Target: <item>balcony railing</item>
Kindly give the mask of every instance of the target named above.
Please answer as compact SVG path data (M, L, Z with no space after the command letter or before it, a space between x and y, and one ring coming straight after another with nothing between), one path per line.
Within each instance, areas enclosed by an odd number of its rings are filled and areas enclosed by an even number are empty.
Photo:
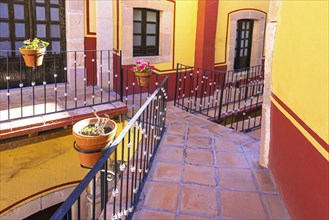
M1 103L0 112L0 121L2 122L22 118L70 110L95 105L111 103L122 99L120 78L121 70L121 52L116 50L96 50L49 52L45 52L43 65L36 67L26 67L23 60L18 51L2 51L0 53L0 99Z
M124 102L130 102L135 103L135 109L132 113L132 117L119 135L115 140L106 150L101 158L89 172L68 198L54 214L51 219L120 219L132 217L140 196L141 191L144 185L158 147L165 129L167 90L167 76L156 76L156 82L145 88L138 87L134 79L130 77L130 81L122 79L126 83L126 87L123 91ZM128 77L129 69L121 71L124 72L123 77ZM142 100L147 100L142 105L137 106L143 102Z
M261 126L261 117L262 99L264 83L264 76L263 65L255 66L243 69L227 71L218 71L210 70L187 66L182 64L177 64L176 76L175 105L189 112L196 114L201 114L216 122L240 131L246 132Z

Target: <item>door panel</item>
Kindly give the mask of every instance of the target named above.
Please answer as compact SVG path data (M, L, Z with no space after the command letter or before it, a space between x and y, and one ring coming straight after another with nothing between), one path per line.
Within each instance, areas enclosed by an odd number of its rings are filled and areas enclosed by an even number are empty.
M253 24L253 20L250 20L244 19L242 20L238 20L237 26L235 48L235 52L234 69L239 69L246 68L250 67L250 60L251 54L252 40Z

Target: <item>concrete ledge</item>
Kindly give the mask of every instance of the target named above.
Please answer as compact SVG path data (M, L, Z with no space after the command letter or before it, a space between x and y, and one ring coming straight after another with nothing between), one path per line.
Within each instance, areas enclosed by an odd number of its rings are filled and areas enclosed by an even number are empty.
M102 117L105 113L110 116L115 116L125 114L128 112L128 108L120 102L121 103L116 103L99 105L91 107L80 108L78 109L61 112L33 117L29 118L18 119L7 122L0 123L0 140L4 140L7 139L40 132L54 129L72 125L78 121L86 118L93 117L92 109L96 110L98 115Z

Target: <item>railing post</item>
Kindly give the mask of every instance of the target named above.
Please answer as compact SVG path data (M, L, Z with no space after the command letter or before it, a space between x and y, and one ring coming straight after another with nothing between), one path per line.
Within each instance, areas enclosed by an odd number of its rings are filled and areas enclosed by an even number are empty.
M122 61L122 52L120 49L120 57L119 61L120 75L120 99L122 103L123 101L123 76Z
M218 122L220 122L221 116L222 107L223 99L224 89L226 77L226 72L223 72L222 77L222 83L220 85L221 92L220 93L219 107L218 118Z
M179 65L177 62L176 67L176 82L175 86L174 101L174 106L176 106L177 93L178 87L178 73Z

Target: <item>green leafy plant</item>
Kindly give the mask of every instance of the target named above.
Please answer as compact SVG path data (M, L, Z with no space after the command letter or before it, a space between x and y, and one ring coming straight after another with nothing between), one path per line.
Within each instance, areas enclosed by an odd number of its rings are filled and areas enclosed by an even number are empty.
M23 42L24 44L25 45L20 48L22 49L28 49L32 50L44 47L46 47L50 44L48 42L41 40L37 38L35 38L31 41L32 40L28 39Z
M109 116L105 114L105 116L104 118L100 118L96 113L97 112L93 111L94 114L98 120L97 121L95 124L91 124L85 127L81 130L81 134L91 136L97 136L104 135L112 130L107 124L107 123L109 120Z

